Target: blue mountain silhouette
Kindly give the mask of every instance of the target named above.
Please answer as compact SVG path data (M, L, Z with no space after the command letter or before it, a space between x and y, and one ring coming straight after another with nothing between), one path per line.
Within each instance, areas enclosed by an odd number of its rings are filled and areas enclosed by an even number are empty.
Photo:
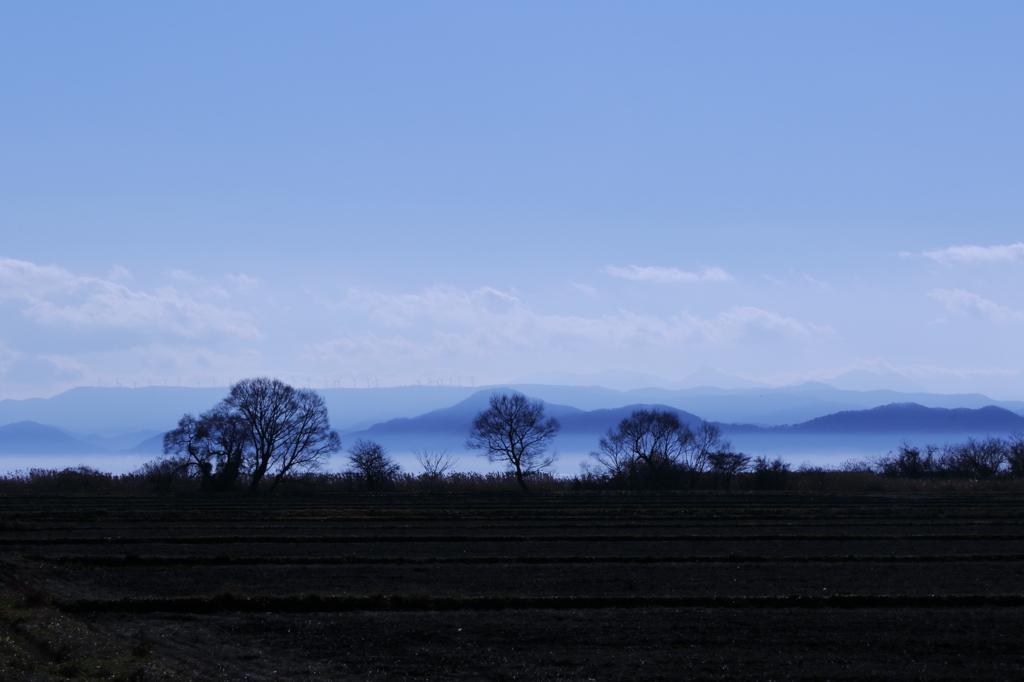
M810 420L787 429L795 431L809 433L898 433L903 432L926 433L986 432L1007 433L1017 430L1024 431L1024 417L997 406L988 406L977 409L959 408L930 408L914 403L894 403L866 410L844 411Z
M22 421L0 427L0 454L96 454L106 452L103 448L78 440L56 427L44 425L33 421Z

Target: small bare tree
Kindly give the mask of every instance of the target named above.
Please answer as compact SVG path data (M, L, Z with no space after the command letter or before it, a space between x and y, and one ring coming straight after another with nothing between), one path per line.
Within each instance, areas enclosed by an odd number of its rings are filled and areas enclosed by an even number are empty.
M948 475L959 478L980 479L994 478L1002 472L1006 463L1006 445L1001 439L992 437L978 440L970 437L964 443L948 445L944 448L939 460L940 465Z
M666 486L674 468L685 456L694 436L689 427L681 422L677 414L666 410L642 410L636 410L600 439L598 451L590 453L605 474L628 484L642 486L646 483L655 486Z
M667 410L638 409L600 439L598 451L590 453L603 473L630 486L647 486L667 488L679 486L694 487L708 468L711 454L730 450L730 444L722 439L718 426L703 421L695 431L681 421L677 413Z
M428 449L424 449L418 451L414 450L413 453L416 460L424 470L424 475L432 484L443 479L447 473L453 470L459 459L453 456L446 450L432 451Z
M700 479L709 468L711 463L710 458L715 452L728 452L731 448L731 442L722 439L721 432L718 426L705 421L693 432L692 437L687 443L682 457L679 462L680 467L687 480L688 487L692 488L696 486Z
M401 468L384 447L375 442L359 439L349 453L349 459L355 472L369 491L375 491L384 488L400 474Z
M792 470L791 465L777 456L774 460L770 460L766 457L760 456L755 458L752 466L755 487L760 490L775 490L785 488Z
M919 479L936 475L940 469L940 464L936 456L939 451L939 447L932 445L926 445L924 451L912 445L904 439L895 454L890 452L874 461L874 470L886 476Z
M708 458L710 473L718 479L725 490L729 490L732 481L736 475L747 470L751 459L750 457L741 453L734 453L727 450L711 453Z
M465 446L470 449L482 450L490 462L504 462L514 475L521 489L526 493L529 489L525 479L551 468L558 455L545 455L548 446L560 428L560 424L554 418L544 419L544 405L542 401L531 400L519 392L491 395L488 409L480 412L474 420Z

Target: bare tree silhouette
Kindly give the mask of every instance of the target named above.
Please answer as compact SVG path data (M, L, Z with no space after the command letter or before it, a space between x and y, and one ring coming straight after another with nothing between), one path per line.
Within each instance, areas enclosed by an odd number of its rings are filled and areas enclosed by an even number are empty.
M390 456L385 448L376 442L359 439L349 453L349 459L357 476L361 479L367 490L374 491L384 488L400 473L401 468Z
M551 468L558 455L545 455L547 448L560 428L560 424L554 418L544 419L544 405L542 401L533 401L517 391L507 394L496 394L491 396L488 409L479 413L474 420L466 445L470 449L482 450L490 462L503 462L514 474L519 485L524 492L529 490L526 478Z
M453 456L446 450L431 451L427 449L413 451L414 456L417 461L424 470L424 475L432 484L443 478L449 471L453 470L459 459Z
M186 414L179 422L178 428L168 433L164 440L164 453L182 458L200 471L206 487L217 490L231 489L242 470L249 476L251 492L259 490L268 476L272 479L268 489L272 491L288 476L294 473L317 470L341 445L337 433L330 429L327 410L322 398L315 391L296 389L276 379L257 378L243 380L231 386L230 395L198 419Z

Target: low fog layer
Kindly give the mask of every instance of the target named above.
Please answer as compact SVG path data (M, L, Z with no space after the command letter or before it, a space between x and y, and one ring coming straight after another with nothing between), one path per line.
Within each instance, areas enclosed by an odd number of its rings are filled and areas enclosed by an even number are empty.
M349 447L361 438L381 443L410 473L419 470L413 452L446 450L458 458L461 471L493 471L493 466L464 447L470 423L494 392L515 389L546 402L546 411L564 425L550 448L559 454L556 471L575 475L603 434L636 408L647 407L676 411L684 422L696 425L703 419L718 424L734 449L755 456L780 457L794 464L836 465L846 461L878 457L897 447L903 439L917 446L1024 431L1024 403L994 401L980 395L946 395L843 391L820 385L806 385L793 389L642 389L627 391L597 388L532 385L478 389L416 386L390 389L322 389L332 424ZM162 453L163 435L183 413L200 414L226 395L222 389L150 388L138 389L76 389L47 400L0 401L0 461L4 470L85 465L114 472L130 471ZM347 456L335 453L328 466L331 471L347 468Z

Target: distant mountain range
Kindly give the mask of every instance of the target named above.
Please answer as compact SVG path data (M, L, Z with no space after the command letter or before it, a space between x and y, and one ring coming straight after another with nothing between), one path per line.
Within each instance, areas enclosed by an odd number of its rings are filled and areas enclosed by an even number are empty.
M0 453L5 454L97 454L103 452L101 448L73 437L58 428L31 421L23 421L0 427Z
M86 435L73 433L61 428L26 420L0 427L0 454L105 454L122 452L137 446L148 439L162 439L162 433L147 430L110 438L101 437L94 434Z
M834 434L838 435L867 434L977 434L981 433L1004 434L1020 431L1024 433L1024 416L996 406L988 406L976 409L964 408L930 408L914 403L893 403L871 409L844 411L816 418L799 424L768 427L744 424L719 424L723 431L730 433L797 434Z
M911 403L896 403L866 410L840 412L793 425L765 426L746 424L716 423L726 436L757 434L761 438L783 437L795 434L874 435L886 434L925 435L959 435L1006 434L1024 430L1024 417L1004 408L989 406L977 409L963 408L931 408ZM427 446L459 450L475 415L486 407L491 391L484 390L452 407L433 411L415 418L389 420L366 429L344 434L346 442L361 438L378 441L393 449L413 449ZM558 419L562 426L554 446L579 451L593 449L600 437L637 409L660 409L675 412L685 424L696 425L702 421L701 416L664 404L634 404L617 408L586 411L564 405L547 403L545 413Z
M844 391L820 384L810 383L787 389L650 388L620 391L598 387L535 385L478 388L417 386L386 389L332 389L321 392L346 446L361 438L376 440L397 453L425 448L461 451L473 416L485 407L492 392L514 388L546 402L546 411L563 425L554 447L563 452L587 453L594 448L600 436L637 408L670 409L686 423L699 423L703 417L718 424L737 447L751 453L785 453L803 447L813 456L840 448L874 451L892 446L893 437L961 438L968 435L1005 434L1024 430L1024 403L993 401L981 395L904 394L891 391ZM50 399L0 402L0 444L0 455L110 455L152 456L161 453L163 432L173 427L183 412L199 413L210 408L225 395L226 389L151 388L132 389L116 388L78 388Z
M492 391L483 390L452 407L438 410L412 418L402 418L380 423L362 431L346 433L346 438L368 438L413 434L450 434L465 438L476 415L487 407ZM573 407L545 402L545 416L557 418L561 426L560 433L585 435L602 434L638 409L661 409L675 412L685 424L698 424L702 421L700 417L671 407L660 405L631 405L618 408L586 411Z
M780 456L794 463L805 461L821 464L836 464L849 459L860 460L882 454L896 447L900 440L941 444L971 437L998 436L1024 430L1024 416L996 406L977 408L931 408L915 404L897 403L864 410L849 410L791 425L767 426L716 422L735 449L750 455ZM408 453L425 449L444 450L467 457L461 465L471 466L480 461L465 450L464 444L473 416L485 407L489 391L484 391L459 404L409 419L388 420L363 430L346 432L342 437L348 447L361 438L381 443L411 470L418 467ZM700 424L701 416L663 403L640 403L609 409L583 410L556 403L547 403L547 413L559 419L563 426L552 445L552 450L561 454L559 469L562 473L574 473L590 451L596 450L599 438L637 408L673 410L685 423Z
M771 385L742 377L725 374L713 368L705 366L692 372L679 380L668 380L653 374L622 370L606 370L589 374L562 372L551 372L528 375L519 378L515 383L522 384L545 384L579 386L600 386L625 391L654 387L672 390L694 388L745 389L772 389ZM924 392L923 387L905 376L892 371L876 372L858 369L848 371L828 380L828 385L836 389L857 391L888 390L907 392Z
M1010 433L1016 431L1024 431L1024 416L996 406L988 406L977 409L959 408L929 408L913 403L895 403L866 410L841 412L817 418L792 427L792 430L807 433L859 433L863 432L886 433L966 433L971 432Z
M487 391L513 388L552 404L570 406L580 410L615 409L636 404L662 404L718 422L770 426L796 424L839 412L868 409L894 403L912 402L926 407L977 408L993 405L1024 414L1023 401L997 401L980 394L954 394L902 393L888 390L870 391L841 390L825 384L811 382L788 388L749 387L745 388L640 388L624 391L594 386L530 384L484 387ZM96 438L122 437L145 431L156 433L172 429L183 413L197 414L211 408L228 393L226 388L141 387L137 388L108 388L80 387L47 399L0 400L0 425L29 421L53 425L77 434L96 434ZM392 419L415 416L456 405L482 389L468 387L408 386L389 388L319 390L328 407L333 426L341 432L355 432Z
M548 372L523 376L516 380L514 384L538 384L567 386L604 387L622 391L628 391L646 388L680 389L704 387L712 387L728 389L749 388L772 388L767 384L722 373L710 367L702 367L680 380L672 381L652 374L622 370L606 370L589 374L582 374L566 372Z

